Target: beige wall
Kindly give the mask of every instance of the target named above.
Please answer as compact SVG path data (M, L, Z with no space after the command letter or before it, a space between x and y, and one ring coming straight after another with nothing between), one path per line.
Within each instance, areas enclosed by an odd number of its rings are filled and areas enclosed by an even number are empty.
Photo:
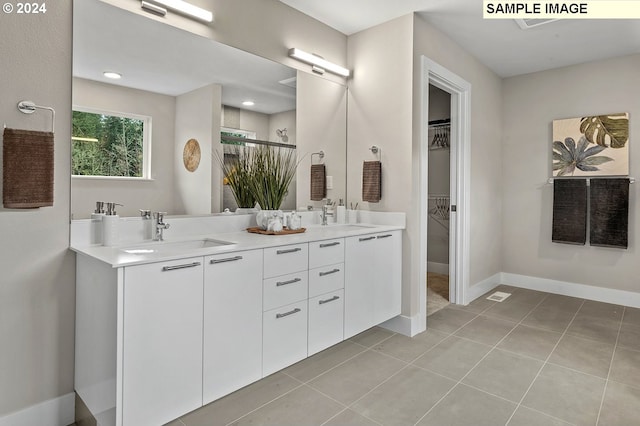
M9 127L47 129L49 121L47 113L39 112L32 116L25 116L17 110L16 103L24 98L56 108L55 184L54 207L28 211L13 211L0 209L0 271L0 343L0 417L7 414L73 391L74 313L75 292L74 277L74 257L68 250L70 205L70 182L71 52L72 4L70 0L47 2L47 14L28 16L0 14L0 52L3 62L0 78L0 114ZM287 57L287 48L295 46L323 55L328 59L342 63L346 62L346 36L275 0L199 0L194 2L214 9L216 13L215 39L309 72L309 68ZM132 0L115 1L139 9L139 2Z
M139 209L146 209L176 213L174 206L174 166L173 162L175 97L82 79L73 78L73 105L79 107L90 107L112 112L130 113L152 117L152 159L151 163L152 181L144 181L72 178L72 211L74 219L89 218L94 209L96 201L109 201L125 205L117 209L119 216L139 216Z
M8 127L50 131L51 117L48 111L39 111L32 115L26 115L19 112L16 106L20 100L32 100L38 104L56 108L54 206L31 210L7 210L0 208L0 351L0 417L15 410L68 393L73 390L75 289L74 278L74 257L68 250L69 229L71 86L71 2L47 3L47 13L43 15L0 15L0 54L3 59L0 77L0 115Z
M420 56L424 55L462 78L471 84L470 189L470 225L469 236L470 240L469 281L471 286L502 271L501 251L502 229L502 146L502 81L498 76L458 45L423 20L419 15L415 15L414 64L414 149L416 153L419 146L419 124L420 100L418 96L420 88ZM417 219L411 214L408 220L410 227L416 226Z
M630 175L637 178L640 170L640 149L633 145L638 142L636 135L640 134L640 89L638 74L640 67L640 55L633 55L504 79L503 194L504 204L502 243L503 271L512 273L608 288L638 292L638 243L640 239L640 230L636 220L640 206L640 183L630 185L629 246L628 250L551 243L551 230L553 187L546 183L551 174L551 162L552 120L557 119L622 112L630 113Z

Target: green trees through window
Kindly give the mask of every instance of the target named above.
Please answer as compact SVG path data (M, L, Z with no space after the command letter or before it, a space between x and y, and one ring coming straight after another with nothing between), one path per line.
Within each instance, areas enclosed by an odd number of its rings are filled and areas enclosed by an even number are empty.
M94 176L144 177L145 126L149 121L142 119L73 110L72 119L72 175Z

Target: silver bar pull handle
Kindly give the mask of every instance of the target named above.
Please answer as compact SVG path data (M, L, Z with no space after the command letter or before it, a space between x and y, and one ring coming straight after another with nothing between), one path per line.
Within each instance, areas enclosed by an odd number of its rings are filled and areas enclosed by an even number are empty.
M219 259L212 259L210 262L210 264L217 264L222 263L235 261L242 260L243 258L243 256L234 256L234 257Z
M319 272L319 275L320 277L328 275L335 273L340 272L340 269L336 268L334 269L329 271Z
M378 239L392 237L392 234L384 234L386 235L381 235L377 236Z
M276 252L278 255L283 254L291 253L300 251L303 249L299 248L292 248L294 249L277 250L277 252Z
M359 241L367 241L372 240L377 238L375 236L371 236L369 237L363 237L359 238Z
M319 246L320 248L324 248L338 245L341 243L339 242L330 242L332 243L328 243L320 244Z
M276 315L276 319L279 319L299 312L302 310L300 308L296 308L288 312L282 313L277 313Z
M325 300L321 300L318 302L320 305L332 302L338 300L340 297L336 295L331 298Z
M276 285L277 287L291 284L302 281L301 280L301 278L294 278L296 279L288 280L289 281L276 282Z
M194 263L171 266L164 266L162 269L163 273L165 271L170 271L183 269L195 267L199 266L202 264L199 262L192 262Z

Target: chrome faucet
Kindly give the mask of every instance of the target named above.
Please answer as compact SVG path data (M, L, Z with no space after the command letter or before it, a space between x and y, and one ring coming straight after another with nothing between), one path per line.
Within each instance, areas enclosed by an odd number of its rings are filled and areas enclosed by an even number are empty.
M322 225L328 225L327 218L329 216L333 216L333 213L329 213L328 210L331 205L331 199L324 199L325 202L322 207L322 212L321 216L322 220Z
M154 230L155 230L153 240L156 241L163 241L163 230L170 228L170 224L164 222L164 217L166 214L166 212L153 212Z

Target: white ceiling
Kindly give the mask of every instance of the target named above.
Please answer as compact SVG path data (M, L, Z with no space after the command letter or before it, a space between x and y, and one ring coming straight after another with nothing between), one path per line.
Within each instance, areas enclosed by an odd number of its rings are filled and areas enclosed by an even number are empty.
M223 104L269 114L295 109L295 88L278 83L283 80L294 78L297 71L283 65L216 42L124 10L97 0L74 0L73 39L73 76L173 96L179 95L213 83L221 84ZM108 80L103 75L103 71L116 71L124 76L119 80ZM244 100L254 100L255 106L246 108L240 104Z
M482 18L482 0L279 0L284 3L307 14L345 34L349 35L412 12L418 12L425 20L448 36L502 77L507 77L640 52L640 20L563 20L522 31L514 20L486 20Z

